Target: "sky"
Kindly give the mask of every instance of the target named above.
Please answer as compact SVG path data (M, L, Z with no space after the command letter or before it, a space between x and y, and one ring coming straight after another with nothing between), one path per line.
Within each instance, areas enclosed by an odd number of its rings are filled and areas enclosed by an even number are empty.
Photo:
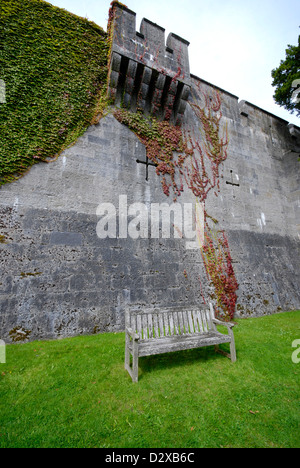
M190 42L189 51L190 67L191 73L235 95L241 100L246 100L300 127L300 118L274 103L273 95L275 90L272 86L271 70L278 67L286 55L285 51L288 45L297 45L300 32L300 0L295 0L122 0L125 5L136 13L136 30L140 31L140 23L144 17L166 29L166 37L171 31ZM51 4L67 10L80 16L85 17L107 30L108 12L111 0L47 0Z

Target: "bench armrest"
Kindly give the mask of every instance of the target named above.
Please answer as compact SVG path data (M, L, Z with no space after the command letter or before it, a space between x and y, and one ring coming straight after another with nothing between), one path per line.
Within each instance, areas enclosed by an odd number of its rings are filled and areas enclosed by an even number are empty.
M132 329L127 327L125 330L126 333L134 340L139 340L139 338L140 338L138 334L133 331Z
M234 323L228 322L224 322L219 320L215 318L213 318L212 321L217 325L222 325L228 328L229 329L233 328L235 325Z

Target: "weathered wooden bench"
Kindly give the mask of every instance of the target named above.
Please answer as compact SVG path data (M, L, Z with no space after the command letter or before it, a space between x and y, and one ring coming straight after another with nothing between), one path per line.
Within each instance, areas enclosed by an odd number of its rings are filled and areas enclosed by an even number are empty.
M236 361L235 341L232 328L235 324L227 322L223 322L215 318L212 303L206 310L195 307L184 310L178 308L164 309L141 310L126 308L125 323L125 368L129 373L134 383L138 381L138 361L139 357L195 348L214 345L216 351L221 353L232 359L232 363ZM230 343L230 354L226 353L218 348L220 343ZM216 325L224 325L228 330L228 334L221 333L217 330ZM132 355L132 365L130 364L131 360Z

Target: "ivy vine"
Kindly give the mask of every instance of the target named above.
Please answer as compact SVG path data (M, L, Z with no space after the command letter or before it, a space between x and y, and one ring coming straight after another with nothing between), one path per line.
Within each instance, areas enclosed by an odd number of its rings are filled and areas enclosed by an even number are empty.
M148 158L157 165L156 170L157 175L162 177L162 187L165 195L169 196L171 187L174 193L174 200L176 200L183 190L183 181L181 177L178 183L177 177L176 179L177 169L182 169L186 158L190 156L194 151L188 146L180 127L176 127L165 121L159 121L154 117L145 118L140 112L132 113L125 109L115 109L113 113L116 119L120 122L128 126L131 130L135 132L141 142L145 145ZM177 158L175 155L177 152Z
M96 24L39 0L1 0L0 7L0 79L5 82L6 96L5 103L0 103L0 185L14 180L23 174L35 163L53 158L81 135L103 110L106 91L108 47L106 33Z

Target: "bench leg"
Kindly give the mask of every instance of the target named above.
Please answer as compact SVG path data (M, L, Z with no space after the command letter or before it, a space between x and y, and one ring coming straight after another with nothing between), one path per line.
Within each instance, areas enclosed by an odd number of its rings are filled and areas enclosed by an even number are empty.
M231 359L231 354L228 353L220 349L219 350L219 345L215 345L215 352L220 354L230 359Z
M134 382L138 382L138 346L137 342L134 341L133 344L133 352L132 357L133 355L132 372L132 381Z
M125 354L125 368L127 371L130 367L130 353L128 345L129 339L129 338L126 334Z
M133 344L132 357L133 357L132 368L130 365L130 353L129 346L128 346L130 338L126 335L125 357L125 369L127 370L131 377L133 382L138 382L138 343L134 340L133 339Z
M216 352L225 356L229 358L232 362L236 362L236 353L234 337L232 336L231 335L230 350L230 354L224 351L219 349L219 345L215 345L215 352Z
M231 331L231 335L230 350L230 354L231 360L232 362L236 362L236 354L235 343L234 336L232 330L229 331Z

